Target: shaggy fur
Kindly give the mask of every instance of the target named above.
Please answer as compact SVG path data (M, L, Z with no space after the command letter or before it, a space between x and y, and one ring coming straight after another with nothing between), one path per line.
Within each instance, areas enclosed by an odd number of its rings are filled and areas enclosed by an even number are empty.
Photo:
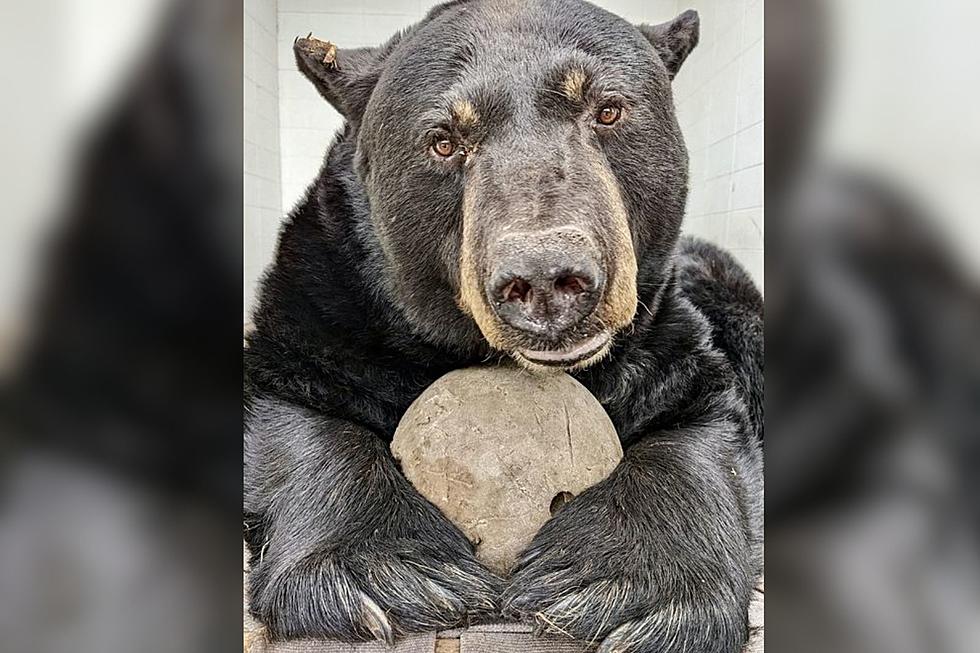
M673 110L669 83L698 39L698 15L687 11L669 24L640 28L578 0L472 1L437 6L422 22L379 48L344 51L316 39L297 40L298 66L347 119L316 181L284 225L275 262L264 279L246 354L245 520L252 561L250 608L275 637L382 638L506 617L536 623L542 629L602 644L602 650L737 652L747 638L747 608L762 552L762 299L746 275L723 251L678 236L687 193L687 156ZM572 372L604 405L620 434L626 457L609 478L573 500L539 531L506 580L494 577L474 559L470 542L403 479L387 447L403 411L431 382L452 369L500 360L529 343L527 335L500 324L484 294L472 289L464 302L463 276L483 277L494 264L493 248L464 237L464 221L479 233L492 234L491 220L530 220L522 207L530 202L544 222L561 218L596 242L598 260L615 291L617 325L586 319L576 339L608 326L615 336L603 356ZM595 125L595 108L614 99L624 116L612 129ZM451 158L434 157L432 140L450 139L461 147ZM482 198L468 208L463 195ZM560 339L534 346L566 346Z

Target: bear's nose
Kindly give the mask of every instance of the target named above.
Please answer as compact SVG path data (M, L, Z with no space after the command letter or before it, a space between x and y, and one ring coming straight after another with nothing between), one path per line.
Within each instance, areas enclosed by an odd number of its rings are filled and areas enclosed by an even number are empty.
M603 276L590 247L575 246L579 239L564 242L564 247L550 247L547 242L533 243L523 242L498 260L487 285L488 300L500 319L511 326L538 337L557 338L587 317L595 310L602 292Z

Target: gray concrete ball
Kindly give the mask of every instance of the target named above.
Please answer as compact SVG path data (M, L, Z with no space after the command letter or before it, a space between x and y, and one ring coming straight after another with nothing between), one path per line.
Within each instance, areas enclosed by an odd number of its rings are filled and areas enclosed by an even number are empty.
M527 546L537 531L564 503L609 475L623 456L616 430L596 398L578 382L564 373L541 374L514 367L482 367L457 370L442 376L418 397L399 422L391 447L407 479L463 531L475 545L477 557L494 571L505 575L520 552Z

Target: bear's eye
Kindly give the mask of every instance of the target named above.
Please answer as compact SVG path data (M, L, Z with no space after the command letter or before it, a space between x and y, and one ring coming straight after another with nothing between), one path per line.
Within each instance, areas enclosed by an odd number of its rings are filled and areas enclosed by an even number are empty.
M600 125L609 126L615 124L622 116L622 110L620 107L612 106L606 106L599 110L599 111L596 115L596 120Z
M443 139L433 144L432 149L435 154L446 159L455 153L456 148L453 142L447 139Z

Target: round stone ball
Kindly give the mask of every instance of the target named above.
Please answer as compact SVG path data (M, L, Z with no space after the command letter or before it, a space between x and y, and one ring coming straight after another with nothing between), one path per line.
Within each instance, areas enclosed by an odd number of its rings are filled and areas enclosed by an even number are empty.
M438 379L413 402L398 425L391 448L407 479L473 541L478 559L499 574L505 574L542 525L575 496L608 476L622 458L622 449L615 428L597 399L580 383L565 373L533 373L518 367L478 367L453 371Z

